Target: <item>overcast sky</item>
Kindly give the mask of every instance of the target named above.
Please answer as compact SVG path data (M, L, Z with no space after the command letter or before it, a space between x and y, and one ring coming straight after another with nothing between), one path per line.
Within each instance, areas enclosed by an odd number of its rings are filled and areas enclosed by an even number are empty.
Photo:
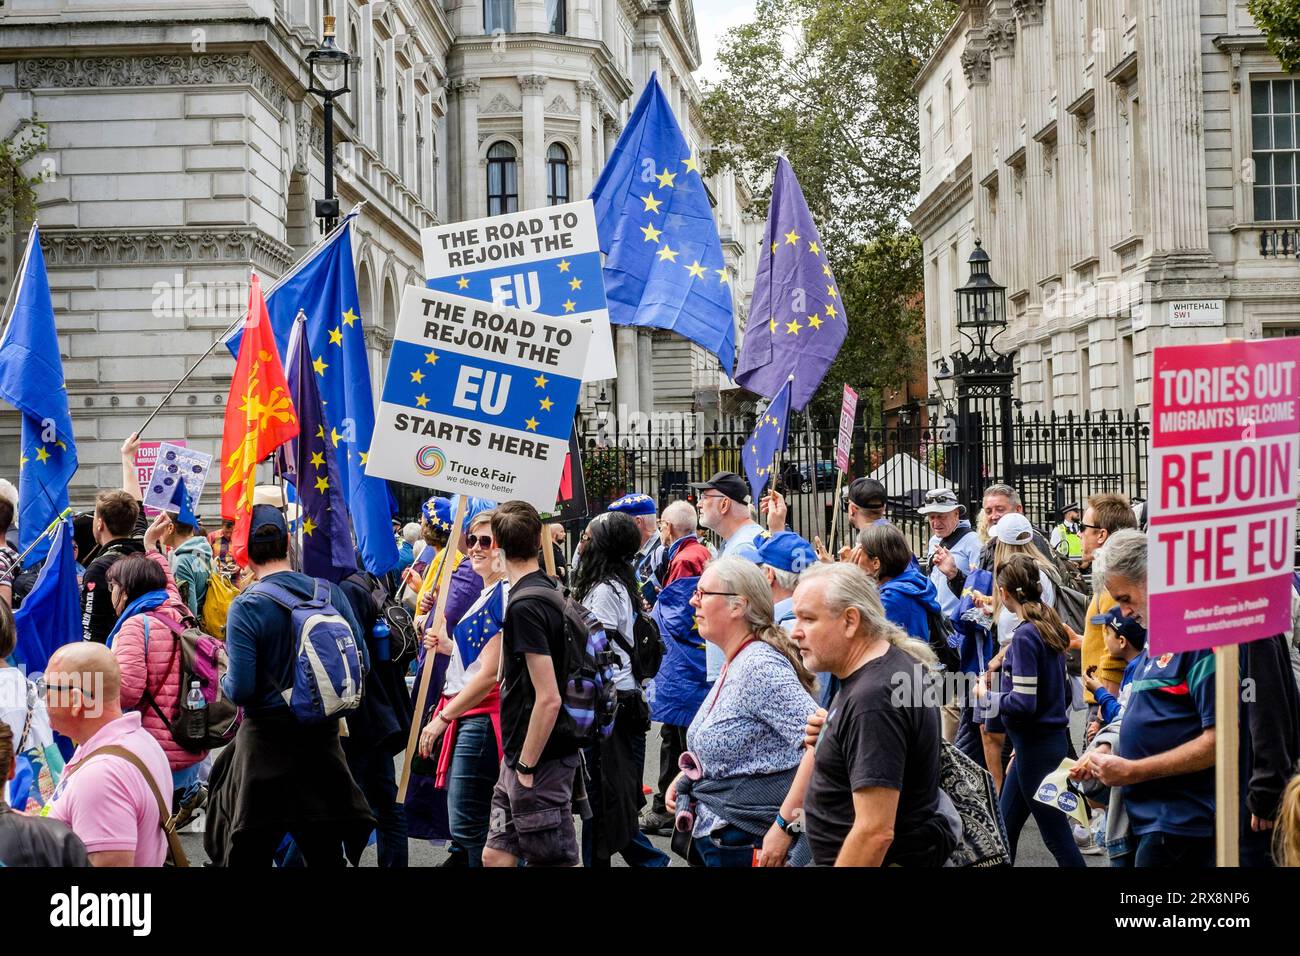
M720 39L727 30L753 20L755 8L754 0L695 0L694 5L702 58L702 67L696 74L697 80L715 81L719 75L719 67L716 58Z

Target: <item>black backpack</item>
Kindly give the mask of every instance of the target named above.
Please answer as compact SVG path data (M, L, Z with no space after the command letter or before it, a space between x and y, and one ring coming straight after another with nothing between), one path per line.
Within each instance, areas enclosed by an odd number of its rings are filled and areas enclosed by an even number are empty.
M395 599L383 580L368 572L360 571L347 578L368 590L377 609L377 619L386 622L389 628L390 661L400 664L407 664L417 656L419 643L412 617L408 609Z
M561 612L564 622L564 658L557 670L562 705L552 730L551 739L568 741L581 745L594 743L610 735L618 708L618 696L613 677L618 661L602 623L556 583L526 587L511 591L507 608L507 617L519 601L534 597L549 604Z
M927 608L927 621L929 633L928 645L938 658L939 663L948 673L954 673L960 669L960 655L958 649L952 646L949 639L956 634L954 626L947 616L931 608Z
M634 613L633 637L631 643L617 630L612 629L607 632L614 642L629 656L633 678L638 685L643 685L658 674L666 649L657 623L645 612L638 609Z

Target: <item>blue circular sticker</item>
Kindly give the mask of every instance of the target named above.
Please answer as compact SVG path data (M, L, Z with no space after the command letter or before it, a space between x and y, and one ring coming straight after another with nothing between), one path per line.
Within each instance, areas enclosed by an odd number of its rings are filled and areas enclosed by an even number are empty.
M1038 795L1043 801L1053 801L1056 797L1058 790L1055 784L1049 783L1045 783L1039 788Z
M1068 813L1074 811L1078 805L1078 798L1072 793L1067 791L1061 793L1057 799L1057 804L1060 809Z

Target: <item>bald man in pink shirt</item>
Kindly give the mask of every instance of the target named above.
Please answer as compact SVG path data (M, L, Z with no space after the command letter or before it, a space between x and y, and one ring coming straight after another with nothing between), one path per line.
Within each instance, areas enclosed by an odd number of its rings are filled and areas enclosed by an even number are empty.
M93 866L162 867L168 851L157 795L142 770L123 756L102 752L103 747L119 746L134 754L147 770L165 803L171 796L172 776L166 755L155 739L142 726L139 712L123 714L119 702L120 674L116 658L105 645L78 641L60 648L51 657L45 676L51 726L78 744L55 792L48 815L66 824L84 843Z

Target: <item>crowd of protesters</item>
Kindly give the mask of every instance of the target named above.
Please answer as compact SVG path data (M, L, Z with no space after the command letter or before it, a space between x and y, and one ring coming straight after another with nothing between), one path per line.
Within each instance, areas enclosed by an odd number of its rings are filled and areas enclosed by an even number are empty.
M584 524L572 556L564 532L523 503L429 498L417 522L393 523L401 562L388 573L320 581L296 569L296 511L272 488L258 490L243 569L233 563L230 521L207 529L164 511L148 519L136 480L134 435L122 447L123 487L105 490L74 524L82 631L60 645L34 680L8 662L16 647L15 617L35 573L8 542L0 547L0 855L2 865L151 866L185 862L176 832L197 827L213 866L355 866L372 840L380 867L406 867L412 838L446 847L445 866L668 866L671 856L649 836L670 836L672 855L699 867L1013 864L1030 817L1058 866L1084 866L1086 856L1106 856L1111 866L1213 866L1215 859L1216 660L1212 652L1148 653L1147 539L1134 506L1120 494L1101 494L1063 509L1050 541L1027 520L1014 487L986 488L980 516L970 516L953 488L933 488L917 511L933 533L919 555L887 516L885 487L860 478L846 492L854 545L833 553L787 529L787 501L774 490L751 502L745 479L722 471L661 510L653 497L630 493ZM1290 632L1241 646L1243 702L1238 726L1242 865L1300 865L1300 645ZM329 719L307 719L293 683L308 629L321 627L344 653L343 689ZM1087 824L1043 796L1045 778L1064 771ZM575 703L575 661L598 661L596 710ZM17 493L0 483L0 532L12 531ZM657 786L644 788L649 734L657 740ZM201 648L213 648L206 706L199 681ZM961 784L987 773L987 790ZM234 716L215 727L220 706Z

